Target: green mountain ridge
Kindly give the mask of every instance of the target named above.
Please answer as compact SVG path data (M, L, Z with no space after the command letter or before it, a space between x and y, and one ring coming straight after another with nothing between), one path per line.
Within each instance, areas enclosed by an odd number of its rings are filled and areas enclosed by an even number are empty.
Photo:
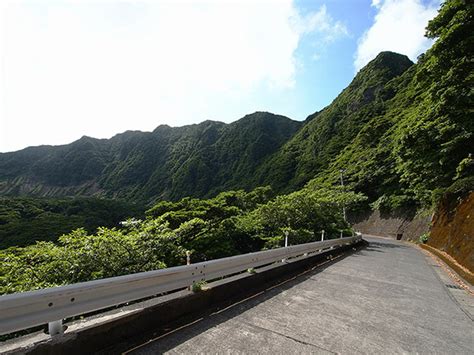
M272 185L277 192L287 192L301 187L323 169L352 140L371 114L381 108L376 103L381 100L381 90L386 83L414 64L405 56L384 51L358 73L350 85L325 109L308 117L304 122L293 121L286 117L264 112L256 112L229 124L216 121L207 121L182 127L158 126L153 132L127 131L116 135L110 139L97 139L85 136L68 145L31 147L17 152L0 154L0 195L9 196L62 197L67 196L89 196L128 199L147 202L164 199L177 200L185 196L208 197L229 189L251 189L263 185Z
M209 121L181 127L159 126L152 132L128 131L108 139L96 139L85 136L69 145L31 147L15 152L0 154L0 196L32 196L43 197L88 196L123 198L148 202L158 199L178 199L185 196L208 196L230 188L254 188L253 172L260 163L275 151L294 134L302 124L285 117L264 112L256 112L230 124L214 121Z
M159 126L152 132L126 131L107 140L84 137L68 145L55 147L45 146L28 148L18 152L0 154L0 196L89 196L119 198L150 203L159 200L178 200L184 197L211 197L223 191L233 189L249 189L270 184L276 193L287 193L301 188L307 184L336 184L342 169L349 186L367 195L370 202L377 201L390 208L405 204L429 205L434 196L455 183L473 176L471 155L474 151L472 87L473 37L472 9L462 0L454 0L442 5L439 15L427 25L427 36L436 39L432 47L414 64L404 55L384 51L359 71L351 83L330 105L301 122L266 112L256 112L230 124L212 121L180 127Z
M328 106L321 111L309 116L304 125L292 139L283 146L281 150L270 159L262 168L260 173L264 184L272 184L276 189L288 192L302 187L333 160L355 137L373 116L382 114L384 109L383 104L393 93L384 91L384 87L389 81L405 72L413 64L406 56L391 52L382 52L359 72L347 88Z

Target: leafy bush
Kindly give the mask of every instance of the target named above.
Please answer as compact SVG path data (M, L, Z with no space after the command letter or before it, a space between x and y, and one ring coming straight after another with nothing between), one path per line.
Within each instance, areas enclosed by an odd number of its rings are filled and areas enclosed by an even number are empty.
M419 237L419 243L420 243L424 244L428 242L429 238L429 234L427 233L423 234Z
M194 292L199 292L203 291L203 289L207 284L207 282L205 281L197 281L199 282L194 282L191 287L191 290Z

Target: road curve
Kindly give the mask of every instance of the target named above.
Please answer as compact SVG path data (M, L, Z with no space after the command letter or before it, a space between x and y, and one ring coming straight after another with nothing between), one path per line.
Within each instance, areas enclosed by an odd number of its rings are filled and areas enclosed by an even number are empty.
M181 353L323 353L373 353L472 354L474 350L474 330L472 316L455 301L446 285L446 279L440 278L434 266L420 250L405 243L386 239L366 237L369 246L321 270L315 270L290 282L274 288L258 296L207 317L159 339L151 339L145 344L128 351L132 354Z

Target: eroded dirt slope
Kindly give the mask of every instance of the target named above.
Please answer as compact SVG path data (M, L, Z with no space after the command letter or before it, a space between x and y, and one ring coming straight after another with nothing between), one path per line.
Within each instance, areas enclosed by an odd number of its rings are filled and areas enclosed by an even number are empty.
M428 245L432 246L447 253L457 260L461 265L474 272L474 192L472 192L462 199L457 199L453 201L446 200L441 203L434 216Z

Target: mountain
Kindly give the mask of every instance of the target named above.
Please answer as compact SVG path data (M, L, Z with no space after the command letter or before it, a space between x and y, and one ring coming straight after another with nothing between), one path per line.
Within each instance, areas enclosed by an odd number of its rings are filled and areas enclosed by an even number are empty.
M284 117L258 111L231 124L209 121L182 127L160 126L152 132L125 132L106 141L85 137L71 144L57 147L45 146L28 148L18 152L0 154L0 195L61 196L101 196L150 202L161 199L176 200L184 196L209 197L225 190L271 185L278 194L293 191L306 185L338 184L342 170L345 183L357 191L366 194L375 207L395 208L404 205L428 205L454 183L464 189L471 184L474 175L472 154L474 150L473 90L473 10L462 0L443 3L438 16L427 25L427 36L436 40L431 48L414 64L406 56L391 52L382 52L359 72L347 88L326 108L309 116L303 123Z
M300 188L328 165L347 145L351 144L354 139L363 128L368 125L373 117L382 115L386 112L385 103L395 95L395 90L387 90L386 85L393 79L398 77L410 68L413 64L406 56L390 52L382 52L372 61L359 72L347 88L328 106L321 111L309 116L305 124L292 139L283 146L281 150L265 163L259 173L263 184L271 184L276 188L285 192Z
M354 139L333 157L329 165L317 173L316 182L336 182L342 168L347 182L356 190L364 192L374 201L373 207L392 209L408 205L427 207L435 206L443 194L449 190L460 192L474 190L474 160L472 154L474 150L474 105L472 85L474 78L473 64L474 56L474 26L472 6L463 1L446 1L441 7L439 14L427 26L427 36L436 40L430 50L418 58L418 62L400 75L387 82L381 93L380 111L370 114L365 125L361 127Z
M413 63L405 56L388 52L384 52L362 69L348 87L325 109L308 117L305 122L297 122L285 117L263 112L256 112L230 124L212 121L181 127L159 126L152 132L127 131L108 140L84 137L68 145L31 147L17 152L0 154L0 196L39 196L43 197L90 196L118 198L149 202L160 199L176 200L185 196L208 197L229 189L251 189L261 185L272 185L277 192L286 192L301 187L319 172L327 167L329 163L344 147L350 143L372 116L383 113L383 103L395 93L384 91L385 84L411 67Z
M428 23L426 35L436 40L432 47L413 64L406 56L389 52L382 52L358 73L350 85L325 109L309 117L299 132L265 163L259 171L261 184L270 183L278 190L286 192L299 188L310 181L310 185L338 184L342 173L346 185L368 196L373 208L392 210L401 207L428 208L435 205L446 191L456 191L457 195L474 189L474 106L472 84L474 80L473 62L474 58L474 26L472 6L463 1L447 1L442 5L438 16Z
M255 187L254 170L294 134L302 124L286 117L263 112L256 112L230 124L210 121L182 127L159 126L152 132L127 131L108 140L84 137L68 145L31 147L15 152L0 154L0 196L35 196L48 197L71 196L96 196L148 201L159 199L178 199L185 196L204 197L227 189Z

